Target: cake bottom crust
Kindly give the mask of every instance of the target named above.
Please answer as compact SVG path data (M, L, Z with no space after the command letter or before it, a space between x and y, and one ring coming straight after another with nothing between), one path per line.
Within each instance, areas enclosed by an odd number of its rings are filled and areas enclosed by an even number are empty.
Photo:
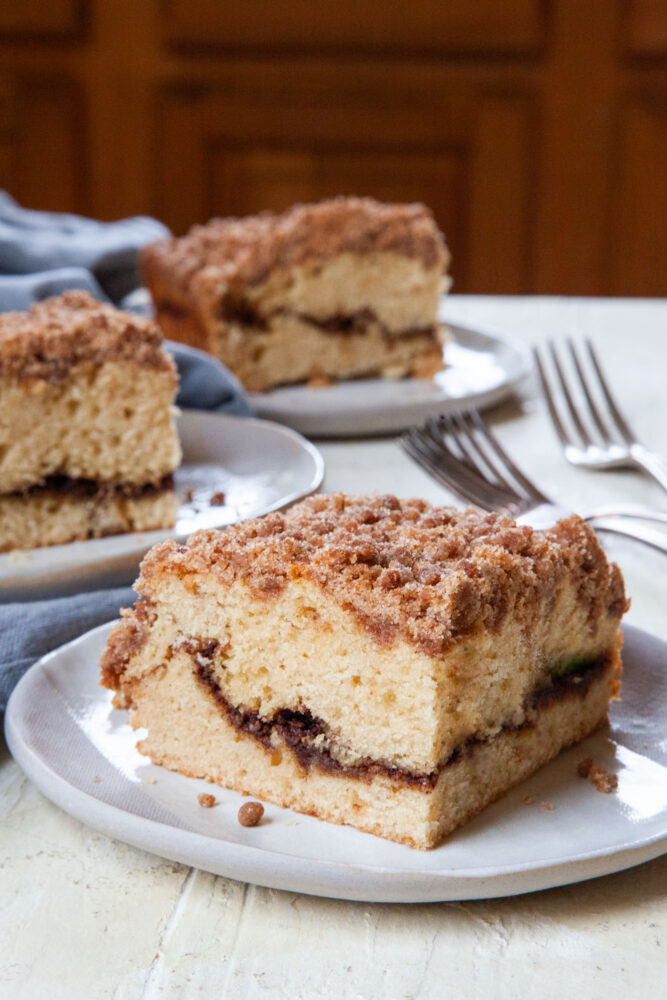
M84 488L67 490L41 488L23 493L0 495L0 552L48 546L118 534L171 528L175 523L179 502L170 484L163 488L139 489L133 493L122 487L117 489L104 486L94 490Z
M169 662L132 686L132 726L148 728L148 735L138 746L153 762L188 776L206 779L242 793L335 823L353 825L360 830L421 849L432 847L568 746L587 736L605 723L607 710L621 666L618 649L609 652L606 668L578 691L576 685L568 686L560 696L547 699L538 705L532 725L503 730L489 741L473 744L440 768L433 786L400 781L387 774L373 773L363 776L326 771L314 766L304 767L292 749L278 738L270 748L233 726L193 673L190 656L176 650Z

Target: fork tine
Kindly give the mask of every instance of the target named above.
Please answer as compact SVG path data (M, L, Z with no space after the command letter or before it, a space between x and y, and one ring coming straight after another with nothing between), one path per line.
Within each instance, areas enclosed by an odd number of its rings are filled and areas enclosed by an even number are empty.
M401 445L407 453L442 485L465 503L472 503L480 508L490 510L490 506L482 501L482 496L461 478L456 478L448 474L437 461L427 447L424 440L417 431L410 431L401 438Z
M469 445L466 452L475 471L484 480L494 485L500 495L504 492L507 498L505 509L525 504L527 496L541 502L546 500L529 480L524 476L502 449L475 408L465 413L455 413L449 419L455 421L459 427L458 439L460 447L464 447L463 440ZM490 455L488 448L483 447L480 443L476 432L480 432L482 436L491 446L494 456ZM515 478L513 483L507 476ZM517 487L524 489L523 495Z
M483 507L489 502L487 494L491 493L493 487L484 481L460 459L449 450L441 436L434 438L431 433L426 438L421 429L413 429L409 434L410 441L417 452L427 458L429 462L437 467L441 480L452 487L455 493L464 499ZM499 497L494 494L494 500L505 500L505 496Z
M551 340L549 347L553 363L568 411L574 425L581 439L586 446L592 444L590 436L583 424L573 400L558 356L555 343Z
M499 484L512 492L516 492L516 487L509 483L496 463L494 463L484 448L480 445L475 432L479 428L470 412L465 414L457 414L458 421L464 434L474 450L472 460L481 474L487 478L490 473ZM478 417L478 412L474 411Z
M534 483L525 476L503 448L477 410L473 408L470 412L471 418L478 430L509 473L527 494L531 498L540 503L548 503L548 499L541 493Z
M423 442L417 437L415 431L409 431L401 437L400 443L403 448L417 463L423 467L442 485L449 489L449 483L438 466L423 446ZM457 491L456 495L461 496Z
M522 501L524 498L518 495L516 488L505 479L478 443L468 414L457 412L450 414L442 414L438 419L439 425L453 438L464 457L464 464L486 483L491 489L495 490L499 502L503 502L505 506ZM504 494L505 499L500 501Z
M470 437L463 422L462 415L458 413L448 415L441 415L439 422L442 427L446 428L446 432L453 438L461 452L467 464L476 470L477 466L474 455L470 449Z
M517 496L492 484L472 469L448 449L442 440L436 442L431 435L425 436L422 430L414 428L401 438L401 444L411 457L426 468L443 485L465 502L470 502L485 510L510 510L520 500Z
M634 443L636 438L626 420L620 411L612 395L605 377L602 372L597 356L592 343L590 339L586 339L585 344L600 383L609 411L615 422L617 428L626 443L630 445Z
M591 416L603 440L607 444L612 444L613 442L608 429L603 420L598 406L590 389L588 379L586 376L573 340L568 337L567 342L572 360L576 369L580 384L588 404Z
M542 390L554 428L562 446L567 447L571 442L569 437L561 420L560 415L555 405L553 394L546 373L546 369L543 363L538 349L534 347L533 354L541 385Z
M435 450L436 458L442 461L459 463L462 468L467 467L471 470L475 469L468 459L467 453L453 432L449 419L444 414L437 417L429 417L421 428L413 429L412 433L427 435L431 448ZM455 451L448 442L447 438L448 434L459 449L460 454Z

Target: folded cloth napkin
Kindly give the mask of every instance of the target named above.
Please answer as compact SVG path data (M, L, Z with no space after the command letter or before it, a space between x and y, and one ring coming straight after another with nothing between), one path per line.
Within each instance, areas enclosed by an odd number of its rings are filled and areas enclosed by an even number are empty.
M25 671L40 657L98 625L118 617L120 608L132 605L137 598L130 587L114 589L22 604L11 604L0 605L0 713L4 712L10 693Z
M170 341L166 341L165 346L174 356L178 368L180 384L176 404L182 408L210 410L240 416L251 416L252 412L240 383L221 363L207 353L197 349Z
M137 264L139 250L147 244L170 235L169 230L155 219L140 216L107 223L75 215L31 210L19 206L6 192L0 191L0 311L25 310L34 302L69 288L85 289L97 298L109 300L120 306L139 284Z

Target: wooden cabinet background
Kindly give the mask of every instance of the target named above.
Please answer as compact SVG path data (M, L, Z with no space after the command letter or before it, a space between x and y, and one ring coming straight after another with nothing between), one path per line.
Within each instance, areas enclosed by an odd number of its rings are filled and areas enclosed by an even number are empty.
M135 213L156 214L177 232L214 215L241 214L342 193L371 194L383 199L422 200L432 206L452 249L456 292L667 295L667 0L342 0L321 4L304 0L24 0L0 6L0 184L25 205L112 218Z

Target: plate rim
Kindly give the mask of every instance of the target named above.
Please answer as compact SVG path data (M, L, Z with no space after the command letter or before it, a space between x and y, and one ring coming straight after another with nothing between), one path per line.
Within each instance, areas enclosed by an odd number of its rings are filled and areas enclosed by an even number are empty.
M189 408L181 411L177 419L182 419L189 415L193 415L204 419L224 417L238 423L268 426L271 430L295 441L301 448L312 459L314 467L313 475L307 487L303 490L297 490L276 501L263 510L262 514L278 511L287 507L298 500L309 496L319 488L324 480L325 470L324 458L316 445L301 433L288 426L266 418L251 416L241 416L234 414L218 413L214 411ZM179 540L189 537L191 531L186 533L172 534L169 537Z
M28 744L20 723L20 708L51 662L65 658L70 648L109 630L117 619L97 626L40 658L25 673L10 696L5 717L5 738L15 760L45 797L85 825L152 854L222 876L277 889L324 897L370 902L423 903L509 896L561 886L622 871L660 856L667 851L667 827L649 836L574 854L565 859L549 857L514 864L419 870L388 866L310 858L207 835L142 816L105 801L71 783L51 767L50 762ZM664 643L660 638L635 626L625 625L626 638ZM301 866L307 870L301 881L297 869ZM179 838L184 839L184 848L178 846Z

